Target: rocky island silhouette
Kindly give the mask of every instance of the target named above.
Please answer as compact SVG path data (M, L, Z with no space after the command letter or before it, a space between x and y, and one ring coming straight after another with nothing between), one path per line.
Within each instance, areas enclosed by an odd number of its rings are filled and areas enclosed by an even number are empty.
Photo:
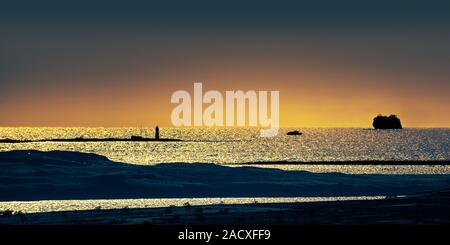
M402 129L401 121L400 120L397 116L397 115L392 114L388 116L379 115L373 119L373 125L374 129Z

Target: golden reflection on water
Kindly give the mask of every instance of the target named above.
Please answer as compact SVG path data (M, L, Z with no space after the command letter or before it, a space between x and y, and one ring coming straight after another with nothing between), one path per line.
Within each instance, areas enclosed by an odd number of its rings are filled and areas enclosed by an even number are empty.
M382 196L360 196L356 197L302 197L260 198L174 198L152 199L118 199L96 200L55 200L33 201L22 201L0 202L0 210L10 210L14 212L30 213L51 212L78 210L91 210L100 209L104 210L111 209L134 208L153 208L173 206L183 206L188 203L193 206L202 205L229 204L273 203L304 202L334 201L357 200L373 200L386 198Z
M259 128L161 128L161 138L180 138L186 142L86 142L82 143L50 142L14 144L0 144L0 151L21 150L28 150L32 149L45 151L56 150L86 152L103 155L114 161L145 165L162 163L185 162L189 163L202 162L224 164L237 164L247 162L276 161L323 161L368 160L450 160L450 129L413 129L380 131L375 130L351 128L303 129L303 136L287 136L286 132L292 129L281 129L279 135L273 138L260 138ZM91 138L128 138L133 135L153 137L154 129L144 128L0 128L0 138L23 139L74 138L78 137ZM369 173L392 174L449 174L450 170L449 166L375 166L371 165L361 166L337 165L256 165L260 167L280 168L287 170L302 170L314 172L338 172L358 174Z

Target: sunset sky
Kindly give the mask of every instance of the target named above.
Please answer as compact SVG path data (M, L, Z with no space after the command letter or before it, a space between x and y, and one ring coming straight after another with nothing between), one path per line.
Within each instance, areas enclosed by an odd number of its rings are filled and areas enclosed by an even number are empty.
M401 0L396 4L384 2L365 4L355 2L310 4L273 2L223 3L168 1L168 4L119 4L115 2L100 4L55 5L51 4L3 6L0 10L0 126L151 126L156 125L171 126L170 114L175 105L170 103L171 93L180 89L192 91L194 82L202 82L205 90L280 90L280 126L311 127L371 127L372 118L378 114L398 114L405 127L450 127L450 6Z

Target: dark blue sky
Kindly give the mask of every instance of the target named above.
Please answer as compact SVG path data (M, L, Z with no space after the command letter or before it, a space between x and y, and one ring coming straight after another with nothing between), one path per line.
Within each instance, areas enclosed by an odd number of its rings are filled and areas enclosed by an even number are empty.
M363 23L371 24L376 23L385 23L402 22L406 24L411 23L436 22L448 21L450 12L448 1L387 1L383 0L375 1L254 1L180 1L167 0L169 1L10 1L13 3L2 3L0 10L1 19L5 21L33 21L46 20L99 21L105 20L110 21L167 21L182 24L203 22L203 24L214 24L219 23L226 24L247 22L257 24L303 24L317 24L321 23L332 24L344 23L355 25Z

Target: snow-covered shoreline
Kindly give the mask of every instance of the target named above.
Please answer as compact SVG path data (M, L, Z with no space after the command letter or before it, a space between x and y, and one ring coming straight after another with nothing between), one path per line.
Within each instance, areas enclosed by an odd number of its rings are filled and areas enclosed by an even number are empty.
M379 196L402 195L411 193L445 188L449 186L450 180L450 175L384 175L374 174L358 175L335 173L314 173L303 171L285 171L277 169L271 169L251 167L230 167L211 164L162 164L151 166L142 166L110 161L105 157L93 154L59 151L45 152L31 151L0 152L0 201L52 200L105 199L150 198L230 197L321 197L344 196Z

